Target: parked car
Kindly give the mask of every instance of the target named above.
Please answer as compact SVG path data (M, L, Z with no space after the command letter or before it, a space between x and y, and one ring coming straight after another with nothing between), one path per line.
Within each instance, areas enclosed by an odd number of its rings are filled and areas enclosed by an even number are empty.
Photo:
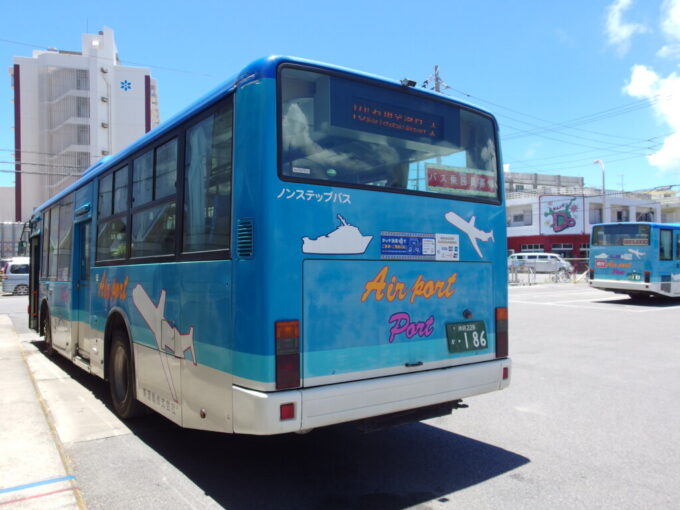
M2 275L2 289L4 293L9 293L17 295L27 295L29 291L29 269L30 259L27 257L15 257L8 260Z
M572 264L564 259L560 255L553 253L544 253L513 253L508 259L508 268L517 267L532 267L536 272L545 273L551 273L559 271L561 269L569 273L573 272L573 268Z

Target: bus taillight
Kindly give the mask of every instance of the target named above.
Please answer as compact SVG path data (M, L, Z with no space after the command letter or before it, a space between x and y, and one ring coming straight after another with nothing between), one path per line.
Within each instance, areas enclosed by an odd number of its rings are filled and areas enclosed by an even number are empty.
M646 283L650 283L651 273L650 271L644 271L644 282Z
M299 321L277 321L275 324L276 358L276 389L286 389L299 387L300 383L300 349Z
M594 269L589 269L589 279L592 280L594 279L594 275L595 271Z
M496 358L503 358L508 356L509 349L508 340L508 309L504 307L496 308L495 312L496 328Z

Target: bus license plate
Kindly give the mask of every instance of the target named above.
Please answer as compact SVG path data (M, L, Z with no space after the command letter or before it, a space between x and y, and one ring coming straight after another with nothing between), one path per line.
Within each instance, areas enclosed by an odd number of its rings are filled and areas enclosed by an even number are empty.
M449 323L446 324L446 329L448 349L450 353L458 353L485 349L488 345L486 330L484 321L471 321L473 322Z

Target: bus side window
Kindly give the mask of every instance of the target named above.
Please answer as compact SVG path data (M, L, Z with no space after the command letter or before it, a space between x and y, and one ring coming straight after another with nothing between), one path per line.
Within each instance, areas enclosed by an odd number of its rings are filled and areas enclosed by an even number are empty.
M659 242L659 256L660 260L672 260L672 254L673 250L672 247L672 230L665 229L661 229L659 232L660 237Z
M208 116L187 130L185 158L185 188L183 252L190 252L224 250L229 248L229 239L232 160L232 98L222 103Z

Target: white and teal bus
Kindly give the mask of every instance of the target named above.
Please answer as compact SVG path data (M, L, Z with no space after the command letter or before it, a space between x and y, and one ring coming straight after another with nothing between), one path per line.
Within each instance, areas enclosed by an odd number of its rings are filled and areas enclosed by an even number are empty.
M670 224L643 222L615 223L595 225L592 230L590 247L589 280L590 286L604 290L627 294L634 298L646 298L654 296L680 297L680 224Z
M73 185L36 209L31 221L30 325L45 336L45 347L109 382L113 409L126 419L149 407L181 426L222 432L264 435L303 431L344 422L415 420L446 414L468 397L505 388L509 381L505 208L497 124L492 115L433 92L346 69L291 58L273 57L254 62L206 97L121 152L95 164Z

